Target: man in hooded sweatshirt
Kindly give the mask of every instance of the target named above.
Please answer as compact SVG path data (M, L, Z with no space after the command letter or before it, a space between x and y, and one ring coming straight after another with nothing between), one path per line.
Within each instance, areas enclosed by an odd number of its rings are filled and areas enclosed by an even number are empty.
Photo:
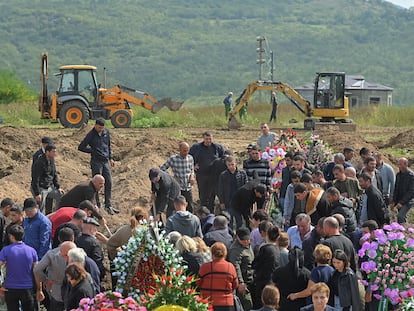
M186 235L190 237L198 237L203 238L200 221L198 217L188 211L187 210L187 202L184 196L180 195L174 199L174 206L176 213L171 216L167 219L166 228L167 234L173 231L177 231L183 235Z

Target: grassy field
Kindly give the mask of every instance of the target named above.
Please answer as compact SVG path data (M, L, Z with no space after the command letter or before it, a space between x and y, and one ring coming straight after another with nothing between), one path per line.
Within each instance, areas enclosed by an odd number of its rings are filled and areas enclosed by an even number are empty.
M227 121L224 116L224 109L222 104L219 104L222 99L213 97L205 101L195 99L186 101L180 111L176 112L171 112L165 108L155 114L139 107L134 107L135 116L131 127L223 127L227 126ZM360 107L351 109L351 118L360 127L382 126L403 127L411 127L414 123L414 107L400 106L387 107L383 106L371 106L369 107ZM3 121L3 125L22 127L61 127L60 123L53 123L49 120L41 120L37 107L37 103L31 102L22 103L0 104L0 117ZM282 102L279 106L278 113L278 119L273 125L279 127L301 127L303 124L304 115L291 104ZM253 103L249 105L247 117L243 122L247 126L256 126L262 122L267 122L269 118L271 110L270 104L266 103ZM299 123L290 123L294 119ZM377 137L381 133L376 133ZM178 131L176 135L180 135Z

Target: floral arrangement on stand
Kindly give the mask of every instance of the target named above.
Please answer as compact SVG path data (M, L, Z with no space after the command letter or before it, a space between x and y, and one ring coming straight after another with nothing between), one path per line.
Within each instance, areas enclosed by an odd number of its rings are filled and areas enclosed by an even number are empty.
M306 157L307 161L311 164L315 166L315 169L319 169L322 170L325 165L333 160L333 149L318 136L312 133L307 133L305 137L302 142L301 147Z
M382 229L375 230L372 237L369 233L363 236L364 242L359 252L359 256L365 259L361 264L361 268L366 274L368 278L364 282L374 294L375 298L381 301L381 310L387 310L388 301L395 305L401 303L403 308L411 303L414 306L412 298L414 295L414 228L407 228L397 223L393 223L389 225L385 225Z
M146 306L149 310L153 310L160 306L173 305L183 306L192 311L206 311L213 310L208 300L199 296L195 289L195 280L193 276L186 276L182 270L176 270L172 267L167 274L159 275L155 275L154 277L156 285L154 288L149 290L146 295L141 297L141 303Z
M130 297L124 298L121 293L109 291L107 292L97 294L94 298L84 298L80 301L79 306L75 311L116 311L120 310L139 311L148 311L145 307L140 306L137 301Z
M141 295L145 294L156 286L155 276L165 274L172 268L177 270L181 268L182 258L177 251L169 241L164 230L160 232L160 230L156 224L151 223L144 223L138 227L133 235L118 254L114 261L115 269L114 275L118 277L116 287L116 291L120 293L125 297L129 296L139 301Z

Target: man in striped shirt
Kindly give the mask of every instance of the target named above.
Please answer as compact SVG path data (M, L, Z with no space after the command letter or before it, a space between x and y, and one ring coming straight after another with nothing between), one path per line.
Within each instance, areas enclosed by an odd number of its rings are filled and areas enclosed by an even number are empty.
M187 210L193 213L193 207L192 188L195 182L194 167L194 161L193 157L189 153L189 147L188 143L184 142L179 142L179 153L168 158L166 162L161 166L161 170L165 171L169 168L171 168L173 173L174 178L176 179L180 186L181 193L186 199L188 203Z

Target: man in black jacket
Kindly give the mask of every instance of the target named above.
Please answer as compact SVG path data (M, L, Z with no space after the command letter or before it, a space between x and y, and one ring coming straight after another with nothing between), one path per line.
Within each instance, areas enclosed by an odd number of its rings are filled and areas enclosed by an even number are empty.
M99 191L103 188L105 184L105 180L103 176L97 173L91 180L87 182L83 182L75 186L70 190L63 195L60 201L59 207L79 207L79 205L83 200L88 200L94 204L92 205L97 205L98 198L99 194Z
M330 205L330 215L339 214L343 215L345 219L345 226L344 231L348 236L352 237L357 228L357 222L355 213L353 209L353 205L352 201L346 198L341 196L339 190L334 187L329 187L326 192L326 197Z
M99 174L103 176L105 180L105 186L104 190L105 200L105 209L110 214L119 213L119 210L113 207L111 203L112 187L112 183L111 168L114 167L115 163L112 157L111 143L109 131L105 127L105 119L101 118L98 118L93 129L89 132L79 145L78 148L79 151L91 154L90 164L92 172L92 176ZM98 207L102 207L97 196L98 201L97 202Z
M221 210L230 210L230 203L233 196L235 192L245 184L247 183L247 176L246 172L237 168L236 159L232 156L228 156L225 160L225 162L227 169L220 174L218 181L218 195L220 202L220 206Z
M181 192L179 183L169 174L156 168L152 168L149 172L149 178L151 181L152 201L154 202L156 211L156 215L157 221L161 220L160 216L162 213L166 213L166 218L170 217L173 213L174 209L174 200L179 196Z
M33 165L32 173L31 190L36 201L39 205L40 210L46 214L52 212L53 199L56 200L56 205L59 206L59 202L63 191L60 186L59 180L57 175L55 162L56 150L56 146L52 145L47 145L45 149L45 153L38 158Z
M363 173L358 179L361 188L365 190L365 194L363 196L361 209L360 222L361 224L369 220L375 220L381 229L384 224L389 221L389 216L388 209L384 201L382 194L376 187L372 186L372 179L369 174Z
M408 160L405 158L400 158L398 161L399 171L396 176L396 180L394 193L393 198L393 203L392 207L398 210L397 219L399 223L405 223L407 214L410 209L414 206L414 173L408 167Z
M242 226L243 222L242 217L245 221L247 227L248 226L251 213L254 203L256 203L258 209L263 208L264 203L267 190L266 185L262 184L257 180L253 180L248 182L243 186L237 190L232 199L230 208L234 215L236 219L236 230Z

